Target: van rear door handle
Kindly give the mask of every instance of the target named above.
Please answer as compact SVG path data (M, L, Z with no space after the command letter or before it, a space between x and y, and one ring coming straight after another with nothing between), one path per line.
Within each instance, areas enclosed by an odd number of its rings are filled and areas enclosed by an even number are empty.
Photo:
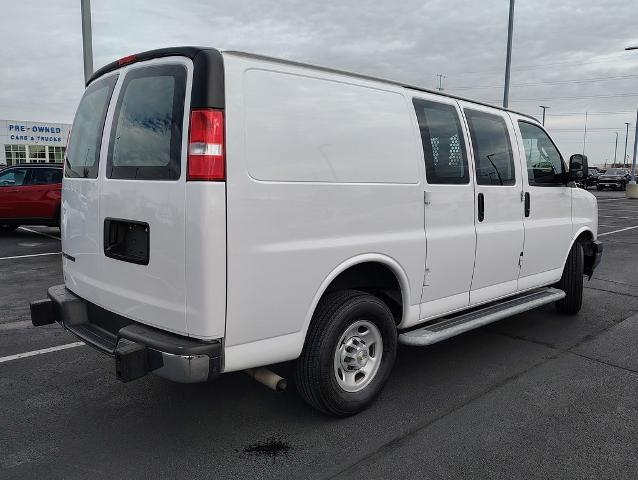
M484 201L484 194L479 192L478 197L478 221L481 222L484 220L484 208L485 210Z
M524 207L525 217L529 217L530 213L531 205L530 195L529 192L525 192L524 203Z

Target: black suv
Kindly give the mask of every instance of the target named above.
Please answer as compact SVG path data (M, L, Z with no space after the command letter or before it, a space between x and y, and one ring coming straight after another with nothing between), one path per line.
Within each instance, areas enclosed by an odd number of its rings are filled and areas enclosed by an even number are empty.
M610 168L603 174L598 177L597 186L597 190L602 190L606 187L610 188L614 190L618 189L625 190L626 186L630 179L630 175L628 169L622 168Z

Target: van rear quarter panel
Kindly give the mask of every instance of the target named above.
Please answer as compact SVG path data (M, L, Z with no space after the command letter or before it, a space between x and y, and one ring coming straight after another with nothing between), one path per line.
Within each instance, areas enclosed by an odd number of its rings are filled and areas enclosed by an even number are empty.
M301 351L313 304L325 280L339 267L358 255L374 254L394 260L407 275L409 305L419 305L425 255L423 220L423 166L409 102L400 88L307 68L225 53L227 173L227 284L226 371L296 358Z

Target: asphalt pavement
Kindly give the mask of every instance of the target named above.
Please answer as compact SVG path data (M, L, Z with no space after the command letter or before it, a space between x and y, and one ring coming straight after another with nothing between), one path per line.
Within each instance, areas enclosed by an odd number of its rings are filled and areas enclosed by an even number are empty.
M57 229L34 228L0 236L0 479L169 478L248 478L252 479L397 478L638 478L638 201L625 200L622 192L595 192L599 200L600 239L606 244L602 263L585 287L583 310L575 317L560 316L551 305L519 315L426 348L400 347L394 372L376 404L357 416L339 420L315 412L301 400L292 387L282 394L272 392L242 373L228 374L209 384L179 385L151 376L124 385L115 379L113 361L84 345L22 358L18 355L78 341L56 325L34 328L29 325L28 302L45 296L47 286L62 283ZM286 376L290 365L280 365L277 370Z

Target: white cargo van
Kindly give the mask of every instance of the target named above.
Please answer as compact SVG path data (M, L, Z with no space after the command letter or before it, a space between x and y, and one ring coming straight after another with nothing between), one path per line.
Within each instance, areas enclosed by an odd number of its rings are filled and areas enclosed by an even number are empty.
M587 172L586 157L573 155L569 168L543 127L530 116L394 82L239 52L183 46L128 56L97 71L88 83L73 124L63 182L62 231L64 285L50 287L47 299L31 304L34 325L58 322L88 344L115 358L116 377L127 382L150 372L180 382L204 382L220 374L295 360L295 383L300 394L316 409L343 417L367 407L388 379L399 344L426 345L552 301L560 312L575 314L581 307L583 275L591 275L601 258L595 197L573 184Z

